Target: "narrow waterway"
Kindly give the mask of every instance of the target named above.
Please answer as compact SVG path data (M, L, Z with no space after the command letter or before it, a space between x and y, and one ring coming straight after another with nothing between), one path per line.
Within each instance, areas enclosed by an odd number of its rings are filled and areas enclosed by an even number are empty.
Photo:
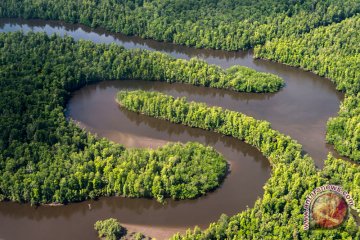
M2 19L0 23L0 32L18 31L16 30L64 34L70 35L76 39L85 39L100 43L117 43L129 48L141 48L165 52L177 58L186 58L197 57L226 68L237 64L247 66L261 71L274 73L285 79L286 85L280 92L272 94L250 94L178 84L138 81L107 81L87 86L74 93L68 104L67 115L78 123L82 127L95 134L123 144L128 147L156 147L171 141L196 141L213 146L224 155L231 166L231 171L221 188L199 199L182 201L168 201L166 205L162 205L153 200L121 198L103 198L99 200L72 204L62 207L46 207L32 208L27 204L21 205L14 203L0 203L0 239L97 239L92 227L96 220L111 217L117 218L132 230L139 230L161 239L170 236L175 232L197 225L205 227L211 222L217 220L222 212L231 215L252 206L257 198L262 196L262 187L270 175L270 167L268 161L255 149L240 141L214 133L173 124L127 111L118 107L114 100L116 92L121 89L139 89L160 91L175 96L185 96L190 100L204 102L244 113L271 122L273 127L297 140L304 146L304 150L313 157L318 167L322 167L327 154L333 149L325 143L325 129L327 119L337 113L342 96L330 81L314 74L280 64L261 60L253 60L251 52L231 52L196 49L116 34L112 34L100 29L95 30L79 25L70 25L59 22L32 20Z

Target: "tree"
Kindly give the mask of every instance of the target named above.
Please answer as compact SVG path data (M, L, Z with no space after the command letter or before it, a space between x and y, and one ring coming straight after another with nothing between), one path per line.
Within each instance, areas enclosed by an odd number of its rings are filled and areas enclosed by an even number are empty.
M97 221L94 225L94 228L98 233L99 238L104 238L107 240L117 240L119 239L126 234L126 229L120 225L120 224L117 220L113 218L109 218L109 219Z

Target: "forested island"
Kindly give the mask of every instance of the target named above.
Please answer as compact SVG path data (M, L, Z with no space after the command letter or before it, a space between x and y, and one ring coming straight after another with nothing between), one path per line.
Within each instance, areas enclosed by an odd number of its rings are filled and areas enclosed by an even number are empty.
M145 236L141 233L139 232L133 233L129 233L126 228L121 225L117 220L113 218L108 218L110 219L101 220L97 221L94 225L94 229L98 232L99 239L112 240L124 239L129 240L127 239L135 240L139 240L152 239L150 238Z
M141 50L127 50L115 45L94 44L86 41L75 42L71 37L48 36L42 34L0 33L0 117L0 195L1 199L37 204L55 202L67 203L101 196L120 195L131 197L150 197L162 201L168 197L176 199L195 198L219 186L226 175L227 166L223 157L213 149L197 143L170 144L156 150L142 149L126 149L105 139L98 139L80 129L64 115L65 105L73 91L87 84L104 80L138 79L185 83L200 86L219 88L242 92L276 92L285 86L284 81L277 76L238 66L224 69L197 59L188 61L172 58L164 54ZM229 50L254 49L254 56L302 68L331 79L339 90L346 93L338 116L329 119L326 139L342 155L355 162L360 162L360 20L360 2L355 0L247 1L196 1L190 0L120 1L14 0L5 0L0 2L0 17L41 18L84 24L91 27L102 27L110 31L195 47ZM347 189L356 202L360 202L360 167L354 163L328 156L323 169L317 169L312 158L304 153L300 144L270 127L270 123L235 112L153 92L119 92L117 99L122 106L130 110L173 122L217 132L240 139L257 148L268 158L272 166L272 175L264 187L264 194L253 207L231 217L223 215L206 229L195 228L184 234L175 234L174 239L360 239L360 230L351 214L348 221L336 229L328 231L303 231L303 204L307 196L314 188L328 183L340 185ZM141 173L144 178L136 178Z

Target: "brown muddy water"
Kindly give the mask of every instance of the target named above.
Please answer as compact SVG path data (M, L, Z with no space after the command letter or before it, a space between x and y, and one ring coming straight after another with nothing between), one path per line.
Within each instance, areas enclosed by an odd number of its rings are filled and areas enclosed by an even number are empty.
M325 129L328 118L336 115L343 95L335 90L334 86L328 79L322 78L312 73L280 64L261 60L253 60L251 52L231 52L196 49L116 34L112 34L100 29L95 30L79 25L71 25L58 22L34 20L0 19L0 32L19 31L33 31L51 34L69 35L77 39L84 39L99 43L118 43L127 48L140 48L165 52L177 58L187 59L197 57L226 68L237 64L247 66L261 71L274 73L285 79L286 85L280 92L272 94L250 94L179 84L170 84L158 82L134 81L107 81L87 86L74 93L68 104L67 116L77 122L80 126L93 133L129 147L156 147L171 141L197 141L214 147L225 156L230 165L230 173L220 188L206 196L194 200L176 201L169 200L164 206L153 200L113 197L56 207L31 207L27 204L7 203L0 203L0 239L97 239L92 226L96 220L113 217L118 219L131 230L137 230L159 239L167 238L177 231L183 232L186 228L198 225L204 228L211 222L216 221L222 213L233 215L253 205L256 199L262 196L264 184L270 176L270 167L268 161L254 148L238 140L218 134L174 124L134 113L121 108L115 103L114 99L117 91L123 89L139 89L159 91L175 96L185 96L190 100L204 102L244 113L253 117L269 121L273 127L299 141L309 155L313 157L317 166L322 167L327 154L334 151L325 142Z

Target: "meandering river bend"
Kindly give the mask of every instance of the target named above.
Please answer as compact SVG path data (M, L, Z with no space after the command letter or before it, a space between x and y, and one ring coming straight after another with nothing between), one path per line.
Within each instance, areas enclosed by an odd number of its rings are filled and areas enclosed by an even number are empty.
M113 197L56 207L45 207L33 208L28 204L0 203L0 239L96 239L96 234L92 227L96 220L112 217L118 218L130 231L137 230L159 239L167 238L175 232L199 225L204 228L211 222L216 221L222 212L231 215L244 210L247 206L252 207L256 199L262 196L262 188L270 175L270 167L266 158L254 148L238 140L215 133L174 124L134 113L118 107L114 100L116 92L121 89L139 89L160 91L175 96L185 96L190 100L204 102L244 113L253 117L269 121L274 129L291 136L302 144L306 152L314 159L317 166L322 167L328 151L333 152L332 147L325 143L325 129L328 118L336 115L343 95L335 90L335 86L329 80L299 69L263 60L253 60L251 51L243 52L229 52L213 50L196 49L116 34L112 34L101 29L92 29L79 25L71 25L60 22L35 20L0 19L0 32L19 31L29 31L64 34L70 35L76 39L84 39L99 43L109 43L114 42L122 45L126 48L140 48L165 52L177 58L187 59L197 57L226 68L237 64L247 66L261 71L274 73L285 79L286 85L280 92L272 94L251 94L179 84L170 84L158 82L132 81L107 81L87 86L75 92L68 104L66 115L76 121L80 126L93 133L129 147L156 147L171 141L197 141L214 147L225 156L230 165L230 173L220 188L199 199L180 201L167 201L167 205L162 205L153 200Z

